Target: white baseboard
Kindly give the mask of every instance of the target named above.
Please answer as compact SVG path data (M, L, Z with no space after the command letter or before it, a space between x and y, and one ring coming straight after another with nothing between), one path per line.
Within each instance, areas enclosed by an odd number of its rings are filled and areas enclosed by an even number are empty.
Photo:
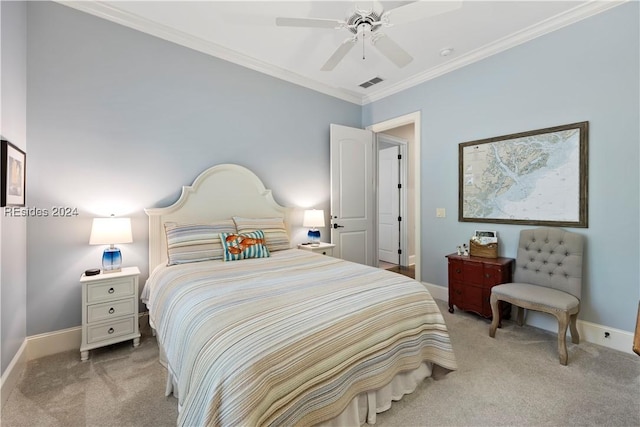
M415 265L416 258L415 254L413 255L409 255L408 258L408 265Z
M0 408L3 407L17 383L21 375L25 368L27 360L27 339L25 339L0 379Z
M28 360L32 360L70 350L79 350L82 338L82 327L75 327L67 329L31 336L27 338L28 344L27 350Z
M633 344L633 333L613 328L578 319L577 326L581 340L599 345L627 353L633 354L632 348ZM526 314L525 324L532 326L557 334L558 326L557 322L553 316L531 311ZM439 300L448 301L448 288L430 283L422 282L434 298ZM515 318L515 314L511 318Z

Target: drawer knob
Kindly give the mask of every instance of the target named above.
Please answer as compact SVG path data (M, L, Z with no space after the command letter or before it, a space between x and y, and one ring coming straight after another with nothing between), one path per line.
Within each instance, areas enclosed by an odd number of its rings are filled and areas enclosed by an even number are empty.
M108 291L109 294L113 294L115 291L115 290L112 286Z
M110 313L108 314L113 314L115 311L116 310L112 307L111 307L108 312Z
M461 273L461 269L457 268L459 269L456 269L456 273L459 274Z
M109 334L113 334L115 332L114 328L110 327L112 328L109 328L108 333Z

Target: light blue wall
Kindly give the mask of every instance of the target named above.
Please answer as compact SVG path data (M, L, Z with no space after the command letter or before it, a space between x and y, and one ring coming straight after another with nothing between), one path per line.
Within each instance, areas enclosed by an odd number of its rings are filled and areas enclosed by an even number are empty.
M27 274L27 219L8 217L2 211L0 218L0 340L1 374L3 374L25 340L26 336L26 319L27 307L26 296ZM0 101L2 105L0 124L0 135L22 150L28 153L26 142L26 57L27 34L26 3L2 1L0 5L0 15L1 23L0 46L2 69L1 76Z
M28 2L28 43L29 205L49 210L52 206L77 207L81 215L75 218L28 218L28 336L81 325L80 276L85 269L98 266L103 248L88 245L92 217L113 214L132 216L134 244L121 245L125 265L138 265L143 272L141 284L147 276L147 218L142 208L168 205L177 199L181 185L189 185L198 174L214 164L237 163L252 169L272 189L277 202L289 206L329 208L329 123L360 127L361 107L250 70L50 2Z
M92 217L112 213L132 216L135 243L122 246L125 265L139 265L147 276L147 221L142 208L167 205L177 198L180 186L191 183L197 174L213 164L231 162L245 165L259 174L281 204L329 209L328 123L360 127L418 110L422 111L422 250L423 280L446 286L445 254L467 239L478 224L457 223L457 146L461 142L584 120L590 120L590 227L577 230L587 236L587 274L581 319L629 331L633 330L639 294L638 269L639 210L638 63L638 2L625 5L362 108L110 23L55 3L28 2L28 120L29 154L28 205L46 209L59 205L79 208L79 218L28 218L27 336L77 326L81 321L79 277L84 269L98 265L102 248L87 246ZM513 255L520 226L498 225L504 255ZM435 219L435 207L447 207L447 219Z
M586 274L580 319L628 331L634 329L640 291L639 278L640 203L639 146L640 87L639 2L631 2L415 87L365 106L363 110L363 125L367 125L415 111L422 111L421 171L422 205L422 280L446 287L447 270L444 256L466 241L479 224L457 222L458 143L586 120L590 122L589 159L589 228L572 230L586 235ZM508 225L490 225L499 232L502 256L514 256L519 232L524 227ZM436 207L446 207L447 218L435 218Z

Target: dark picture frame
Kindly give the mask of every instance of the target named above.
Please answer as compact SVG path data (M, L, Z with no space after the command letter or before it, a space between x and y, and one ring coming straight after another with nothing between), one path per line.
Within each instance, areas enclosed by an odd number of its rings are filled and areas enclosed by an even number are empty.
M459 222L495 223L588 228L588 121L575 123L467 142L459 143Z
M0 207L11 206L25 206L26 198L26 153L5 139L0 140L1 145L0 149L1 153L2 175L1 180L1 196Z

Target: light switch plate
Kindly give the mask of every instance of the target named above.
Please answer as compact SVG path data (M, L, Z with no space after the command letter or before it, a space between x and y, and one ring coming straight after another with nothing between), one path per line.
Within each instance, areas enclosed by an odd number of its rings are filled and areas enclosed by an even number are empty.
M445 218L446 216L446 212L445 208L437 208L436 211L436 217L441 218Z

